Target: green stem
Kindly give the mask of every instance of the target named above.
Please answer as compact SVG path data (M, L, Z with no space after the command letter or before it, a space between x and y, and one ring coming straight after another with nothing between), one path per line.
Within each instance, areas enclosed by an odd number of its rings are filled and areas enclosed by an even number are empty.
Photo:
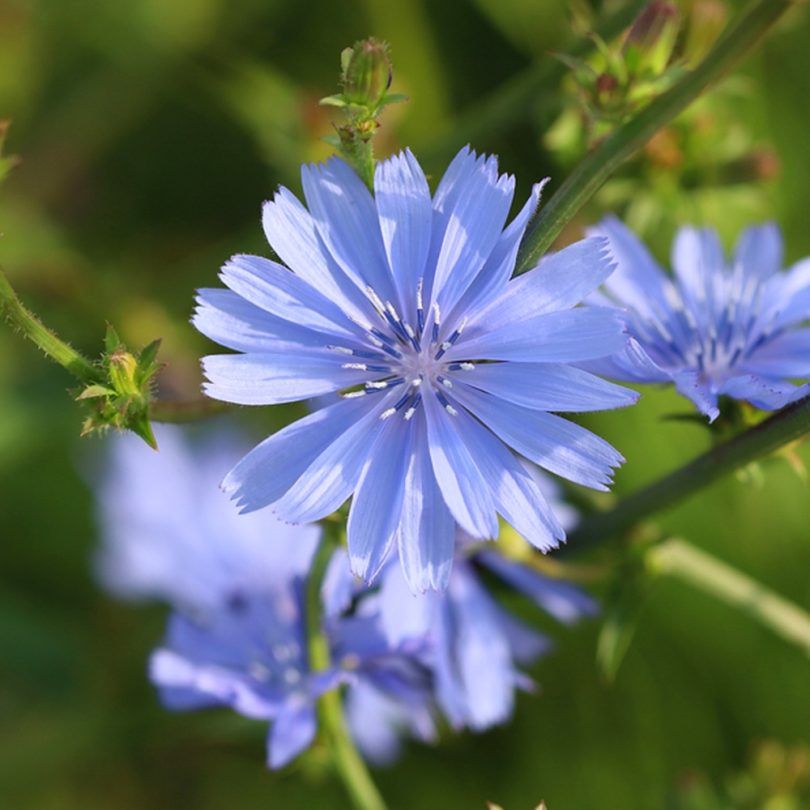
M544 58L506 81L487 97L478 100L453 120L451 126L445 128L418 150L420 160L427 165L443 161L464 143L480 144L484 142L491 143L496 136L506 130L516 122L535 114L539 104L549 104L558 98L558 92L548 92L559 84L568 68L558 59ZM635 2L623 7L604 19L597 27L598 36L605 40L611 40L630 24L644 2ZM579 38L569 47L562 47L564 52L575 57L583 57L594 48L591 39Z
M335 766L357 810L386 810L386 804L376 787L366 766L354 744L345 721L341 693L336 689L325 693L319 700L319 715L321 727L324 731ZM334 550L334 545L326 535L320 545L309 576L307 598L307 616L310 666L313 671L324 671L331 666L329 644L322 628L321 587L328 563ZM330 531L331 525L324 525L324 534Z
M799 0L756 0L697 68L686 73L679 81L611 135L581 161L529 226L519 251L516 273L522 273L535 266L565 226L621 164L649 140L652 135L681 112L713 82L722 76L761 39L771 26Z
M149 407L149 419L156 422L182 424L226 413L233 410L233 405L204 397L199 397L194 399L184 400L154 400Z
M810 432L810 396L790 405L744 433L712 449L656 482L620 501L613 509L587 517L569 536L568 547L571 552L577 552L623 532L648 517L678 503L729 473L773 452Z
M786 640L797 645L810 655L810 614L749 577L683 540L670 539L647 552L646 560L653 572L673 576L739 609Z
M93 363L55 335L52 331L45 327L39 319L22 304L4 273L0 269L0 313L8 322L36 345L49 357L62 366L81 382L87 384L99 383L103 381L100 371Z

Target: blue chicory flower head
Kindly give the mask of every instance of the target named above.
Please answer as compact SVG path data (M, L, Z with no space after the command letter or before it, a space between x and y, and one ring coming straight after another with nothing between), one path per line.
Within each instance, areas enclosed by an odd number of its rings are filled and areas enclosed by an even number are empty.
M326 691L347 683L346 697L351 707L362 706L362 713L352 710L352 732L371 757L389 758L395 754L402 731L429 740L433 734L429 672L419 659L390 645L378 615L346 616L330 611L322 626L330 648L332 666L316 673L309 666L304 584L320 537L320 528L284 525L267 512L241 517L227 497L217 489L217 482L245 446L226 432L192 446L177 428L159 427L160 454L149 451L132 435L114 437L109 464L100 485L99 513L104 543L96 565L103 582L115 593L126 597L159 597L175 607L163 644L151 657L150 675L167 707L178 710L217 705L229 706L246 717L272 721L268 742L268 761L272 768L285 764L310 744L316 732L315 700Z
M790 380L810 378L810 329L800 327L810 319L810 259L802 260L786 272L781 272L783 248L778 228L773 223L750 228L742 233L730 261L726 259L718 237L714 230L685 227L678 231L672 250L673 277L663 271L636 236L612 216L591 231L595 235L607 237L618 267L603 285L607 300L596 298L593 302L614 304L626 308L628 330L633 338L626 349L611 359L587 363L588 368L622 380L634 382L670 382L713 422L719 414L719 396L746 401L763 410L778 409L810 393L810 385L794 385Z
M396 544L411 590L444 589L449 581L457 524L475 539L495 538L499 514L538 549L549 550L564 540L564 530L516 453L571 481L605 490L622 456L599 437L553 413L589 411L631 405L637 395L571 365L619 351L627 342L617 312L575 306L610 275L612 267L604 238L588 239L561 250L521 277L510 280L523 232L538 203L541 185L507 226L515 179L498 173L497 162L464 148L453 161L432 196L417 160L408 150L376 166L373 196L352 169L338 158L301 169L306 208L284 187L264 207L263 226L270 245L283 264L259 256L236 255L224 266L221 277L228 289L201 289L194 323L203 334L238 353L204 357L208 396L240 404L276 404L341 392L341 399L284 428L261 443L228 474L223 485L247 512L270 505L281 520L297 523L321 519L352 497L347 542L353 573L371 582Z

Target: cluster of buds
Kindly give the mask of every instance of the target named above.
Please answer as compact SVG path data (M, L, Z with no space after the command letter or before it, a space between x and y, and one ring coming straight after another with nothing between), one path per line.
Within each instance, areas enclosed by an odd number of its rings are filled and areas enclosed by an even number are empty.
M725 24L726 10L724 0L694 0L684 19L677 5L665 0L653 0L642 9L628 30L613 43L607 43L595 34L590 35L597 48L589 59L579 59L563 55L558 56L570 69L569 92L577 101L565 110L552 129L548 138L549 145L557 151L569 152L572 160L578 158L584 150L592 147L644 106L671 86L682 73L700 61Z
M379 117L385 106L405 100L405 95L390 92L393 74L388 45L374 38L369 38L341 51L341 93L323 98L320 104L340 109L345 114L345 120L336 126L337 135L327 139L355 169L369 186L373 181L373 156L371 146L372 139L379 126Z
M150 405L154 396L154 379L160 368L157 358L160 340L153 341L137 354L131 353L121 341L113 328L108 326L105 342L105 350L99 365L101 382L88 384L77 395L76 400L91 405L91 412L83 424L82 435L102 432L111 427L120 430L128 429L137 434L153 448L157 447L149 418Z

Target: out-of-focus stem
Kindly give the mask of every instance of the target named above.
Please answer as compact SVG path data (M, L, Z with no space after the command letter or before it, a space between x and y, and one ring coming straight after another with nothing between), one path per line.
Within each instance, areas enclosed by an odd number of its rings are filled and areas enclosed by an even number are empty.
M697 68L684 74L680 80L607 138L579 163L529 226L520 248L516 269L518 274L534 267L566 225L620 165L649 140L651 136L681 112L711 84L726 73L743 56L753 48L778 19L784 15L799 0L756 0L740 18L735 26L723 36Z
M649 550L644 558L652 572L677 578L742 611L784 639L801 647L810 657L810 614L785 599L751 578L703 551L680 539L670 539Z

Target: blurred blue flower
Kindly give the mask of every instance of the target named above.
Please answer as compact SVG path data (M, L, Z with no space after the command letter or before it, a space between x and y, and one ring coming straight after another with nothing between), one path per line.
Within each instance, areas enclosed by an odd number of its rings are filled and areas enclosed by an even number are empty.
M496 551L484 550L468 536L459 531L456 543L456 557L447 589L443 592L411 593L400 566L390 561L383 569L379 591L363 601L366 608L379 612L390 644L421 659L433 675L437 703L455 729L465 727L478 731L506 721L512 715L516 688L532 691L533 683L518 667L530 664L550 648L550 640L513 616L489 593L482 574L499 580L510 589L528 599L559 622L569 625L583 617L597 614L597 605L589 595L568 583L542 575L526 563L507 559ZM542 474L532 471L536 481L555 508L567 515L566 529L577 520L570 507L559 501L559 490ZM332 601L332 610L339 610L350 601L348 566L344 565L343 605Z
M618 352L627 341L615 311L575 307L612 272L604 238L584 240L545 259L536 269L510 281L520 240L538 203L541 185L506 228L515 179L498 173L496 161L464 149L453 160L432 198L423 172L408 150L376 166L374 197L351 168L339 159L301 169L308 210L284 187L264 206L263 223L268 242L284 265L258 256L236 255L224 266L221 277L228 289L200 290L194 323L202 333L238 353L203 358L209 396L240 404L275 404L342 392L341 402L319 409L263 441L227 475L224 485L246 512L270 505L282 520L297 523L321 519L353 495L347 530L352 571L371 582L396 543L412 590L447 587L457 524L476 539L495 538L500 514L533 545L547 551L565 538L562 527L515 452L567 479L605 490L622 456L601 438L549 411L581 412L629 405L637 396L569 364Z
M785 273L781 272L783 248L779 230L773 223L750 228L742 233L730 262L726 258L717 235L713 230L688 227L679 230L672 249L673 278L663 271L637 237L612 216L591 231L593 236L606 236L619 267L604 284L605 296L593 296L592 302L626 307L628 329L633 339L624 350L608 360L589 361L584 367L629 382L670 382L713 422L719 414L718 400L721 395L746 401L763 410L775 410L810 393L810 385L795 386L790 380L810 378L810 329L799 327L810 319L810 259L803 259Z
M248 717L272 721L267 746L270 767L282 766L310 744L316 732L315 702L322 693L346 683L352 734L371 758L386 759L395 755L403 731L427 740L434 736L430 674L416 656L398 650L386 639L379 616L367 614L348 617L328 610L323 629L330 647L332 667L315 673L309 668L305 596L306 578L320 535L320 528L286 526L268 513L242 517L215 484L242 449L227 432L192 446L178 429L161 426L155 431L162 451L156 455L132 435L116 436L112 442L111 459L99 484L99 512L103 541L97 567L103 582L115 593L129 598L152 596L166 600L175 608L162 646L151 656L150 675L167 707L180 710L223 704ZM323 587L323 599L329 604L329 589L345 560L338 556Z

